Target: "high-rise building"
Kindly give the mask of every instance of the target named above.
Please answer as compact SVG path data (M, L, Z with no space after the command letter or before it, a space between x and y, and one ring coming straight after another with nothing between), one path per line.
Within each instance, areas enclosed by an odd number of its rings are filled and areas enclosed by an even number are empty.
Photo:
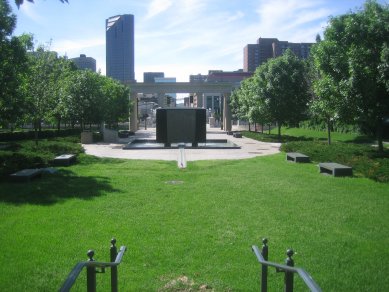
M244 47L244 62L243 67L245 72L254 72L256 68L265 62L270 58L274 58L282 55L288 48L291 49L294 54L300 58L308 58L310 49L313 43L291 43L287 41L280 41L276 38L259 38L256 44L249 44Z
M74 62L79 69L89 69L95 72L96 72L96 61L94 58L90 57L86 57L86 55L84 54L80 54L80 57L73 58L69 59Z
M134 58L134 16L129 14L119 15L111 17L106 20L106 75L124 83L131 83L135 81Z
M144 83L155 83L155 78L164 78L164 72L145 72L144 71L143 76Z

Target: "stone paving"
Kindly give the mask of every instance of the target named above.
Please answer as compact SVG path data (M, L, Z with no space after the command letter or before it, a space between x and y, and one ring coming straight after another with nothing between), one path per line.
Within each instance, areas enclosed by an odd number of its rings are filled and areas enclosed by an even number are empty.
M244 137L240 138L236 138L231 135L228 135L223 131L218 128L207 128L207 139L226 139L240 146L240 149L185 149L186 161L206 160L225 159L223 160L236 159L244 159L279 153L280 143L273 143L261 142ZM151 128L146 130L138 130L135 136L124 139L119 139L117 143L82 144L87 154L102 157L129 159L156 160L162 160L177 161L179 153L179 149L163 149L123 150L123 145L134 139L155 139L155 128Z

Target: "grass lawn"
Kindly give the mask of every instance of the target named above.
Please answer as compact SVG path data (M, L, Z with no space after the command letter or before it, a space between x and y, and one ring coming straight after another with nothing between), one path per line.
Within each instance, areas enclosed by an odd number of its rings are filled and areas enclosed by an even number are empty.
M303 141L318 140L327 141L328 137L327 131L319 131L302 128L297 128L281 127L282 142L295 141ZM366 136L361 135L354 133L349 133L331 132L331 141L346 142L361 142L374 143L374 140ZM260 132L252 132L244 131L244 135L247 137L251 136L256 137L260 136L261 140L266 141L271 141L278 142L278 128L273 128L269 135L266 129L262 135Z
M270 156L244 160L190 162L186 170L179 170L174 162L99 159L81 154L80 163L26 184L0 182L0 262L0 290L5 291L56 291L76 263L86 259L86 251L91 248L96 249L95 260L108 261L109 241L114 235L118 240L118 246L126 245L128 249L119 268L119 291L168 291L178 287L198 289L202 284L217 291L259 291L260 268L250 248L254 244L260 245L262 237L269 237L269 260L282 263L285 258L285 250L291 246L297 253L294 257L296 265L304 268L309 272L324 291L389 291L389 185L362 178L336 178L320 175L315 164L296 164L286 162L284 153ZM269 291L282 291L283 276L270 269ZM98 274L98 291L108 291L109 275ZM75 286L74 291L85 291L85 271ZM172 281L183 276L188 276L189 282L174 285ZM296 291L304 291L302 281L296 280ZM184 182L181 184L168 184L172 180Z

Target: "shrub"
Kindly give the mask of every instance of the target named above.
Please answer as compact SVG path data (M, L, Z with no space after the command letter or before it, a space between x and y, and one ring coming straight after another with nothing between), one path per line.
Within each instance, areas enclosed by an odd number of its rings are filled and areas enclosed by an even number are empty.
M37 168L46 166L51 158L51 156L48 156L47 153L42 153L40 154L32 152L18 152L4 151L0 151L0 172L1 176L8 175L22 169L29 168Z
M48 140L40 140L38 144L33 141L25 141L17 143L15 142L6 144L0 152L0 176L5 176L25 168L37 168L49 166L51 162L56 156L67 153L68 154L78 154L84 152L83 148L79 142L79 137L67 137L65 138L59 138Z
M0 132L0 141L5 141L7 142L12 141L31 140L35 139L35 132L30 130L28 131L24 131L4 132ZM81 131L80 129L64 129L59 131L52 129L46 129L39 132L38 137L40 139L44 139L58 137L63 137L75 135L80 135Z
M349 143L345 143L335 142L331 145L318 141L299 141L286 143L281 146L281 150L287 152L300 152L310 156L311 160L315 162L335 162L353 167L357 176L362 176L382 182L389 182L389 152L385 152L383 156L378 156L378 153L376 149L368 145L364 145Z

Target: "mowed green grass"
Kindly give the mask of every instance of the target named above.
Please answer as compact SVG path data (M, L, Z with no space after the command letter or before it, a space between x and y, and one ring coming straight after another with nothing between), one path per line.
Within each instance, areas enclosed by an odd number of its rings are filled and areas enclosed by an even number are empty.
M185 170L177 169L176 162L100 159L82 156L78 164L63 169L55 175L47 175L28 184L0 183L0 290L5 291L57 291L77 261L86 260L87 249L95 249L95 260L108 261L110 240L114 235L119 245L126 245L128 249L119 268L119 291L143 291L172 290L178 287L196 289L203 285L218 291L258 291L260 286L260 267L251 249L252 244L261 245L261 237L269 238L269 260L284 263L286 248L293 248L297 253L294 257L296 265L308 271L324 291L389 291L389 185L362 178L335 178L318 174L317 165L285 162L285 153L245 160L190 162ZM269 291L282 291L283 275L269 268ZM97 274L98 291L109 291L109 274ZM85 271L75 286L74 291L85 291ZM189 281L177 285L171 281L187 276ZM296 280L296 291L305 291L301 280ZM179 180L181 184L169 184Z

